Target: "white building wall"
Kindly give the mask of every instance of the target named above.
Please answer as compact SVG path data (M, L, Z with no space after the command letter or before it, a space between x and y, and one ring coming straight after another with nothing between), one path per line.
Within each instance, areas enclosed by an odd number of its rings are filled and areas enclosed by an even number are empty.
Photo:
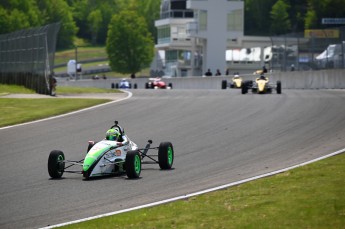
M226 60L225 55L227 48L227 40L230 39L237 38L239 35L243 37L243 28L242 31L227 32L227 16L231 11L239 9L244 9L244 3L241 1L213 0L188 0L187 3L187 8L198 10L207 10L207 28L204 32L199 30L195 36L198 38L205 38L203 52L203 72L206 72L209 68L214 74L218 68L224 75L226 68Z

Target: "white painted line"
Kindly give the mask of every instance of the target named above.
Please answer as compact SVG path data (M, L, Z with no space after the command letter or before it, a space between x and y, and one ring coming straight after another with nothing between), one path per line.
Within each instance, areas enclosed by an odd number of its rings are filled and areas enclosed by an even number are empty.
M132 93L128 91L122 91L128 94L127 95L125 98L124 98L101 104L91 107L79 110L64 114L47 118L25 123L13 125L11 126L1 127L0 130L7 129L15 127L17 127L32 124L54 119L57 118L64 117L70 115L75 114L89 110L95 109L100 107L105 106L110 104L115 103L128 99L132 97Z
M195 196L211 192L216 191L227 188L244 183L262 178L274 175L306 165L330 157L340 154L345 152L345 148L330 154L311 160L300 164L283 169L264 174L253 177L239 181L227 184L197 192L164 200L143 205L135 207L117 211L103 214L86 218L68 222L49 226L40 229L47 229L65 226L68 225L87 221L104 217L118 214L141 209L155 206L175 201L189 198Z

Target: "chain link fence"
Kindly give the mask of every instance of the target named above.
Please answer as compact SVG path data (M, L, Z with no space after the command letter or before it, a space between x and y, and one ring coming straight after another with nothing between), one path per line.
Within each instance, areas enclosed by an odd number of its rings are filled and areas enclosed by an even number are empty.
M265 58L271 69L283 71L306 70L335 69L345 69L345 63L344 57L345 47L345 27L339 27L335 28L331 28L315 30L307 30L303 33L287 34L283 36L275 37L271 37L271 41L272 45L270 50L271 56L266 56Z
M34 90L38 93L43 94L51 94L51 86L54 64L54 58L56 45L57 35L60 28L60 23L54 23L42 27L17 31L12 33L0 35L0 84L12 84L21 85Z

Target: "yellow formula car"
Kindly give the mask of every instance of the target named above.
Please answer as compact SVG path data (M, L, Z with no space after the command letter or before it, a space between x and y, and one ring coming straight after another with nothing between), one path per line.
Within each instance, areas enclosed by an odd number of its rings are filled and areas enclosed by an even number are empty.
M268 78L263 75L262 75L258 78L256 78L255 82L249 81L244 82L242 88L242 94L246 94L251 88L252 92L253 93L264 94L268 93L272 93L274 89L276 90L277 94L281 94L282 90L281 85L281 81L277 81L276 85L271 84Z
M229 84L226 80L223 80L222 83L222 89L226 89L227 87L234 88L241 88L243 84L243 80L242 77L241 77L237 74L236 73Z

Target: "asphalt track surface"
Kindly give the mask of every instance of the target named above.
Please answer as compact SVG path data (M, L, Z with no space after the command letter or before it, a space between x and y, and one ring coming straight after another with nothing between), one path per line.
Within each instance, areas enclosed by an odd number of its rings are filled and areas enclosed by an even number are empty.
M0 130L0 184L0 228L34 228L61 223L119 210L183 195L277 170L316 158L344 148L345 136L345 90L283 90L282 94L255 95L251 94L241 95L240 90L133 90L133 97L127 100L71 115L41 122ZM169 171L161 171L157 165L144 165L140 180L129 180L124 175L87 181L78 174L64 174L64 178L59 180L50 179L47 170L47 161L50 150L59 149L65 153L66 159L75 160L84 158L88 140L99 140L103 138L108 127L113 124L113 120L118 120L130 138L143 148L149 138L157 145L163 141L171 141L174 146L175 156L174 169Z

